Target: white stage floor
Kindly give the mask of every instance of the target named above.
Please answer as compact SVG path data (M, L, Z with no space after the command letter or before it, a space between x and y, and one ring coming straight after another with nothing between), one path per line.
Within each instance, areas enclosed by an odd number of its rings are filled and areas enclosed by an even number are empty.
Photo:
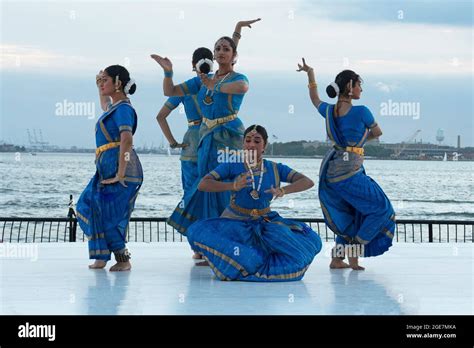
M185 314L302 314L306 315L337 314L474 314L473 293L473 244L414 244L402 243L396 244L385 255L375 258L362 259L361 264L366 267L366 271L332 270L328 268L331 243L326 243L322 252L316 257L303 280L298 282L276 283L224 282L215 278L209 268L195 266L187 243L129 243L133 268L131 272L113 273L106 270L90 270L86 267L90 262L87 258L87 245L82 243L1 244L0 245L0 314L66 314Z

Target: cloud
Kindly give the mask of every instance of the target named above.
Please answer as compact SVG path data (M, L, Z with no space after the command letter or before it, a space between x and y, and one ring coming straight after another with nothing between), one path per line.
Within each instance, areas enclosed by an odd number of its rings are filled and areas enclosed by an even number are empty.
M379 90L385 93L389 93L395 91L397 88L398 90L398 85L394 84L388 84L381 82L377 82L376 84L375 82L375 87Z
M402 21L406 23L437 25L443 25L472 27L472 18L473 4L471 0L418 0L414 1L386 0L359 0L357 1L345 0L338 1L336 7L334 1L326 0L319 0L316 7L313 1L306 1L301 3L301 8L315 17L324 18L338 22L349 22L390 23Z
M60 53L31 46L0 44L0 65L3 70L17 70L24 69L28 70L42 68L49 70L59 69L62 70L75 66L88 63L88 59L81 56L68 56Z
M363 2L361 6L368 20L353 21L349 18L359 18L360 8L347 1L348 7L323 2L316 5L300 1L214 2L195 3L189 2L136 2L127 1L111 4L107 2L76 2L70 3L44 2L6 2L2 15L3 44L17 48L2 58L2 69L18 69L18 59L23 69L41 67L52 73L93 75L102 67L112 64L128 65L133 73L155 79L162 76L160 68L149 57L150 53L158 53L172 58L176 74L191 74L191 56L194 49L201 46L211 47L219 36L231 34L237 20L261 17L262 21L242 30L242 38L239 47L239 61L237 68L246 72L281 73L294 71L301 57L305 57L318 73L334 74L345 68L350 68L363 75L373 74L394 75L401 74L414 75L454 75L473 74L471 27L457 25L457 20L427 25L407 20L380 21L370 17L370 2ZM412 7L405 16L412 18L422 7ZM337 10L348 16L343 20L330 14Z

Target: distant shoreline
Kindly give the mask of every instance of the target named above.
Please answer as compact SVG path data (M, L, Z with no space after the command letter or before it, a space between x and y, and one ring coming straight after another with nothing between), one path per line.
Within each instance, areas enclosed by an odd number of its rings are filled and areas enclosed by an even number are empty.
M0 153L13 153L30 154L34 156L44 154L94 154L95 149L85 149L80 151L72 151L68 150L62 151L20 151L0 151ZM434 162L443 162L443 159L436 159L428 158L424 159L408 158L391 158L383 157L365 156L365 160L405 161L411 161ZM306 156L302 155L298 156L278 155L265 155L264 158L287 158L294 159L298 158L305 159L323 159L325 156L314 155L316 156ZM169 155L165 153L147 153L137 151L137 155L154 155L162 157L179 156L181 155L178 153L173 153ZM455 161L449 160L446 162L474 162L474 159L465 159L461 158Z

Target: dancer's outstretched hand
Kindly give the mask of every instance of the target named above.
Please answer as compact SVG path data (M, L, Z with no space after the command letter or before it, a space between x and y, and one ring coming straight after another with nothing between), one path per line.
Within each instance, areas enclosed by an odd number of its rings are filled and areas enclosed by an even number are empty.
M307 65L304 58L302 58L302 61L303 65L302 65L298 63L298 68L300 68L296 71L298 72L303 71L307 72L311 70L313 70L313 68Z
M249 172L245 172L245 173L240 174L234 182L233 186L234 190L235 191L239 191L244 188L246 187L250 187L252 186L252 182L253 180L251 175Z
M156 54L151 54L151 58L157 62L165 71L171 71L172 69L172 62L166 57L164 57L164 58Z
M274 188L273 184L270 189L263 191L266 193L271 193L273 195L273 199L277 199L278 198L283 197L284 193L284 191L280 188Z
M243 27L247 27L251 28L251 24L252 24L261 20L261 18L258 18L258 19L243 21L239 21L236 26L241 28Z

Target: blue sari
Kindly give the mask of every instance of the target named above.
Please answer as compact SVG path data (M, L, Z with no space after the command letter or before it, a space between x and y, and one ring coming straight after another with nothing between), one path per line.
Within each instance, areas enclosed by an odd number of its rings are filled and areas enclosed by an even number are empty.
M321 206L327 226L337 235L335 243L344 245L351 244L360 244L365 257L381 255L391 247L395 228L395 212L389 200L379 185L367 175L363 166L363 156L345 149L347 147L363 147L370 129L377 125L369 109L364 106L353 106L346 115L339 117L333 117L334 106L322 102L317 109L326 120L326 131L334 146L326 155L321 164L319 179L319 197Z
M197 189L200 180L208 173L219 165L219 154L227 150L237 151L241 149L243 140L244 127L237 115L244 98L244 94L228 94L220 92L212 94L213 101L212 105L205 105L204 100L209 93L198 76L179 85L185 95L196 95L204 118L199 130L198 159L198 177L190 189L188 194L177 206L167 222L179 232L185 235L188 227L196 221L220 216L229 203L230 197L229 192L202 192ZM222 84L240 81L249 82L246 76L233 71Z
M259 199L255 200L250 195L252 187L246 187L237 192L232 192L230 203L221 216L197 222L190 226L187 232L187 237L192 249L201 254L208 263L216 276L221 280L235 280L265 282L292 281L301 280L316 255L320 252L322 245L319 235L304 223L284 218L270 208L272 194L263 192L272 186L280 188L280 182L291 182L296 172L287 166L280 163L264 160L264 165L262 186L259 192ZM209 173L217 180L235 180L240 174L245 174L248 170L243 163L223 163ZM261 174L259 170L254 173L257 183Z
M77 214L79 225L88 238L89 255L90 259L97 259L107 261L111 259L111 252L122 252L125 248L127 227L143 178L143 173L140 161L134 149L130 153L125 174L126 188L119 182L112 184L101 184L102 180L115 177L118 170L120 147L120 132L125 131L135 133L137 126L137 116L128 99L110 107L99 119L96 125L96 147L102 149L106 146L111 147L97 153L95 162L96 166L96 172L79 198L77 205Z
M198 100L196 95L181 96L169 97L168 99L164 106L165 106L172 111L182 103L184 108L188 123L188 129L184 135L182 143L189 145L182 149L180 157L181 165L181 175L183 191L184 191L183 201L188 202L193 184L198 180L198 155L197 151L199 140L199 130L202 119L202 115Z

